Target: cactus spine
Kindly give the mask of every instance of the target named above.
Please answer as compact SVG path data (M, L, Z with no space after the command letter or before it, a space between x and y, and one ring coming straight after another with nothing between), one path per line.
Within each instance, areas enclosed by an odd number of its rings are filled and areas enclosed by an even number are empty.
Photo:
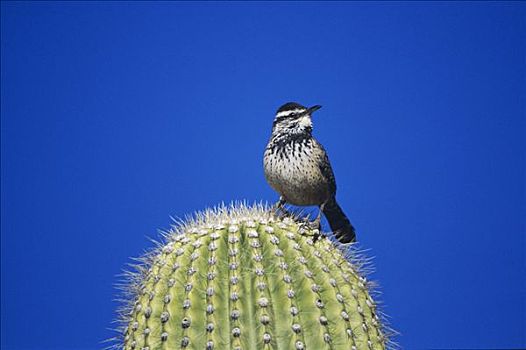
M348 261L340 248L327 239L313 240L314 231L294 218L277 218L265 208L237 206L230 209L223 208L203 213L195 220L175 227L166 236L167 241L145 257L145 262L138 267L139 273L132 274L128 287L130 302L122 316L125 327L122 348L127 350L182 349L305 349L386 349L386 340L375 304L368 291L366 279L358 274L357 268Z

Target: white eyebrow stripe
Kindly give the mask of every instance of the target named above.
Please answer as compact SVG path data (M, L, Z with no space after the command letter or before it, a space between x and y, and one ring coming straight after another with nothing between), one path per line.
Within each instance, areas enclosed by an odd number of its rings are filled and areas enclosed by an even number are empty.
M276 114L276 118L279 118L284 117L290 115L294 113L300 113L306 111L306 109L297 109L293 110L288 110L280 112Z

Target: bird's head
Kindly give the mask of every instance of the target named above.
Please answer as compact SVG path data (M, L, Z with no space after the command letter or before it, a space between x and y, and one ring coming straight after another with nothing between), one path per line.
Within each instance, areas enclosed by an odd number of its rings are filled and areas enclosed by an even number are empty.
M273 132L281 133L296 134L308 132L307 133L312 132L312 123L311 114L321 108L320 104L308 108L297 103L293 102L289 102L281 106L278 110L277 110L273 125Z

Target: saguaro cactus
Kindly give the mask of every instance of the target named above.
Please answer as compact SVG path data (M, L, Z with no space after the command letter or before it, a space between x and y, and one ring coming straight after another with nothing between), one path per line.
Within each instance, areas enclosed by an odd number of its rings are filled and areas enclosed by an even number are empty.
M166 242L146 256L138 267L139 272L133 273L127 288L130 293L129 302L122 314L124 324L122 348L127 350L182 349L311 349L385 349L387 341L365 278L360 276L355 265L350 263L346 251L327 239L313 240L316 231L296 218L278 218L266 208L238 206L229 209L223 208L202 213L195 219L177 226L166 234Z

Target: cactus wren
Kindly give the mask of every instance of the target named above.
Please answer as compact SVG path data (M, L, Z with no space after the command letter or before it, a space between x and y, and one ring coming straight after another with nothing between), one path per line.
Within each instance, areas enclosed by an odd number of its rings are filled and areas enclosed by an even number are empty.
M301 206L317 205L320 210L314 224L319 225L323 213L336 237L341 243L355 242L355 230L351 223L337 203L335 198L336 190L336 181L327 154L323 147L312 135L312 127L311 114L322 107L318 105L308 108L290 101L279 108L274 119L271 137L264 154L264 169L266 180L274 190L281 195L276 207L281 209L285 203Z

